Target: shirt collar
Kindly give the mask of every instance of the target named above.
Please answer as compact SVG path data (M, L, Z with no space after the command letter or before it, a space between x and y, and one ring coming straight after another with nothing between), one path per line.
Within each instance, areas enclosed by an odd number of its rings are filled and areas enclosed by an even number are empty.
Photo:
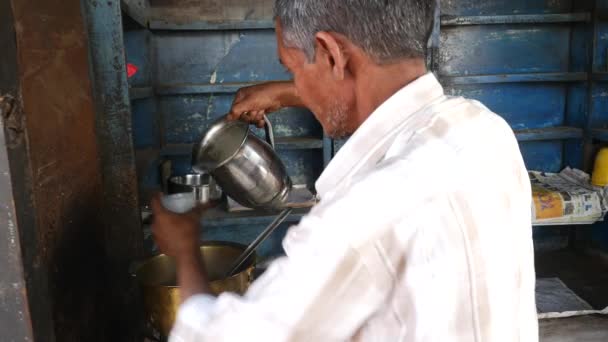
M316 188L320 197L324 197L327 192L334 189L351 175L353 175L363 167L378 161L378 153L374 153L376 147L393 136L392 131L409 117L444 94L442 86L432 73L428 73L398 91L373 112L371 116L361 125L331 161L316 183Z

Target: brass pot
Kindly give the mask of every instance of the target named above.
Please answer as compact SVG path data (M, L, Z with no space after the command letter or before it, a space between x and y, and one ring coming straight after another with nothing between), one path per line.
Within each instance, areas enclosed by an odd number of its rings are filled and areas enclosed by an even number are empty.
M134 267L132 273L136 278L142 289L146 320L164 336L168 336L173 325L180 302L179 291L176 279L176 268L173 259L165 255L159 255L143 262ZM255 265L255 256L250 257L241 268L240 272L229 278L223 278L233 263L246 248L246 246L234 243L222 242L205 242L200 249L210 282L212 292L217 295L223 292L233 292L244 295L251 282Z

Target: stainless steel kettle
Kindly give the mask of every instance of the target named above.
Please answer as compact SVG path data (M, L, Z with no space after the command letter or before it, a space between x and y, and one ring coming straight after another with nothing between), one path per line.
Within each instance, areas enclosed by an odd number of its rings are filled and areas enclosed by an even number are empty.
M256 136L250 131L249 124L241 121L229 121L225 116L212 124L199 143L194 144L192 166L196 172L208 172L229 196L242 205L250 208L273 209L280 209L284 207L292 185L291 180L287 174L285 167L274 151L274 136L271 123L265 116L265 127L267 143Z

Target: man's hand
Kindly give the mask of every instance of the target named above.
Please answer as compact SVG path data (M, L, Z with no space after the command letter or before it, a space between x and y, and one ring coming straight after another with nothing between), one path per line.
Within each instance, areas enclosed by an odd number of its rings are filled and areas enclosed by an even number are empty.
M152 227L154 238L160 249L164 253L175 258L177 273L177 281L180 288L180 295L182 303L195 294L199 294L203 293L210 294L211 292L208 279L199 248L199 236L200 218L206 207L202 207L196 208L185 214L179 214L173 213L164 208L160 199L160 195L156 195L152 200L151 204L153 211L154 219Z
M183 253L191 253L195 250L198 254L199 244L200 217L204 209L197 208L185 214L177 214L168 210L162 205L160 195L156 195L152 200L151 204L154 219L152 227L153 236L161 251L166 254L175 258L179 258Z
M293 82L288 81L286 82L271 82L243 88L238 91L229 114L229 119L236 120L240 119L256 125L260 128L264 126L264 115L278 110L284 107L297 106L302 106L301 102L296 92Z

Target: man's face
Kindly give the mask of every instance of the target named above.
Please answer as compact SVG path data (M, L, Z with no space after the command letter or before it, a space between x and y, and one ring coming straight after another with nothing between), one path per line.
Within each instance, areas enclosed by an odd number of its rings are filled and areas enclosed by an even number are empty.
M338 80L334 77L331 62L326 58L317 58L312 62L308 61L304 52L298 49L284 46L280 24L277 21L277 36L278 52L281 63L292 73L296 89L301 100L313 113L322 126L327 135L334 138L341 138L353 133L352 125L350 121L355 107L354 86L354 80L349 77Z

